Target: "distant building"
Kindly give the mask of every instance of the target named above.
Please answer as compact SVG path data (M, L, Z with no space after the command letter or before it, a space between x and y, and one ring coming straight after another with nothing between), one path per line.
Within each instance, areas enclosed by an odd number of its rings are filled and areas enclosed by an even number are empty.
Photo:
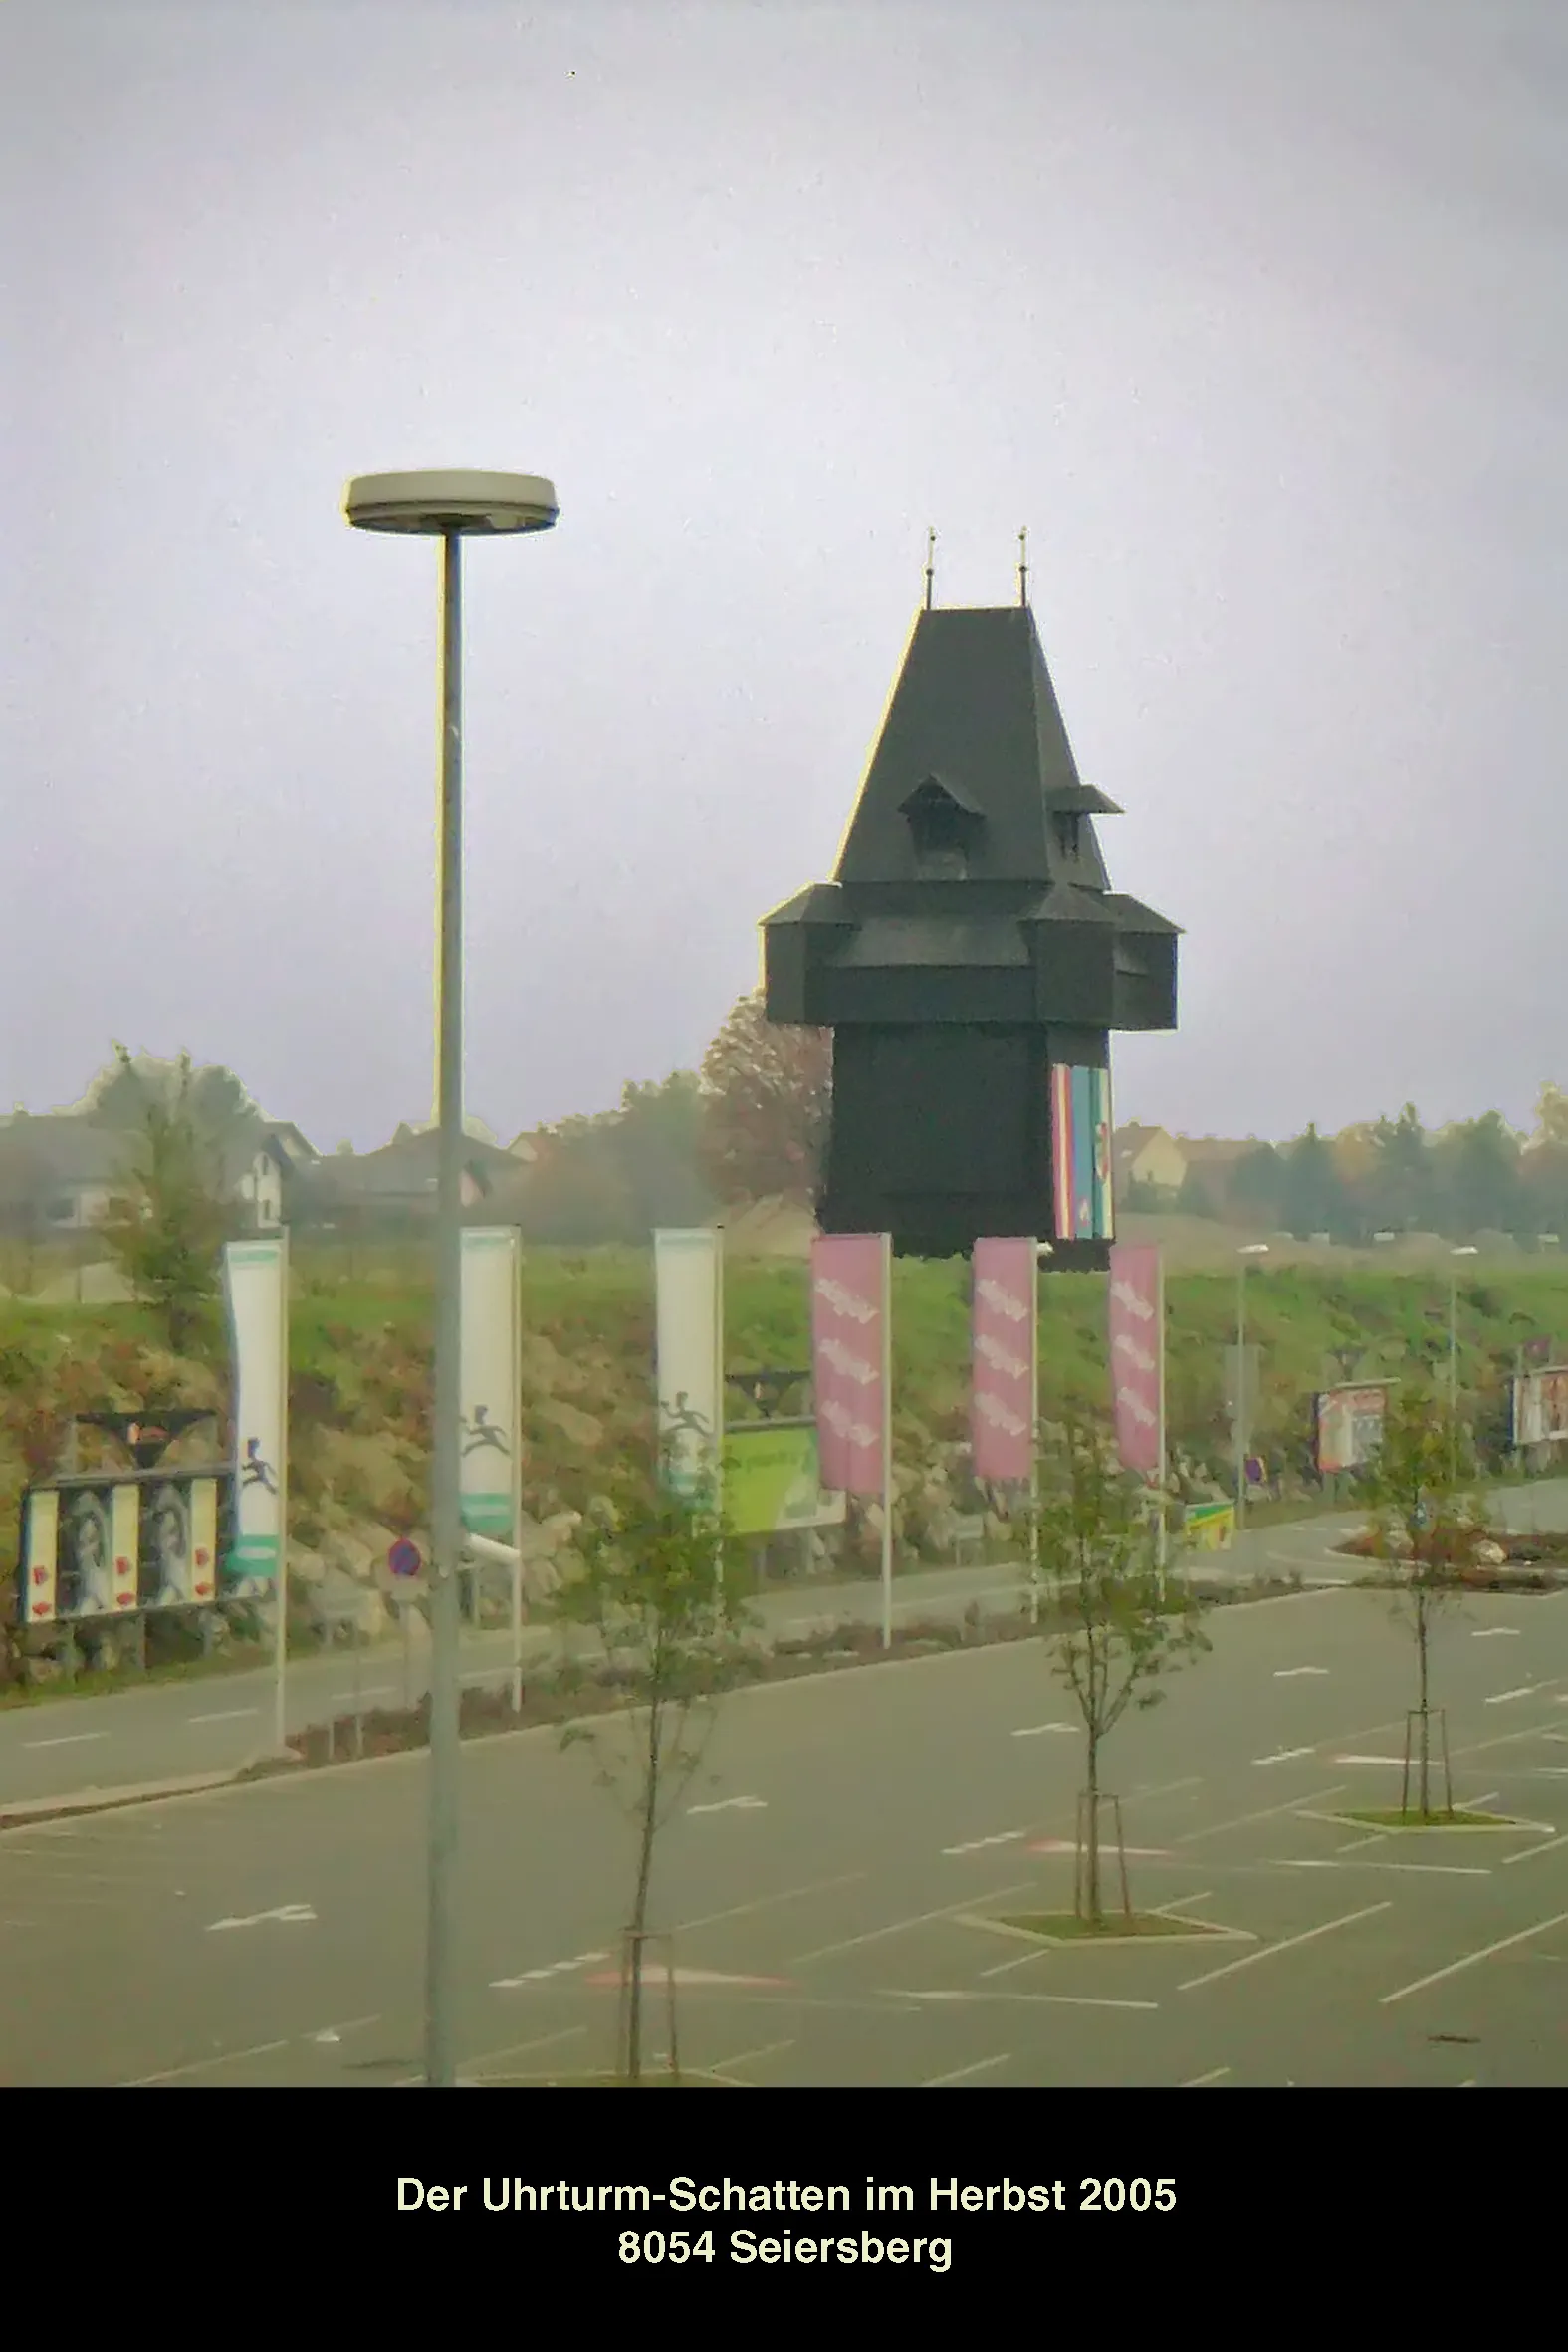
M1130 1124L1116 1131L1113 1141L1113 1168L1116 1192L1124 1196L1129 1186L1146 1187L1177 1194L1186 1179L1187 1163L1181 1147L1163 1128Z
M314 1162L299 1184L300 1222L321 1228L366 1232L427 1222L435 1215L440 1135L433 1129L404 1125L389 1144L366 1154L336 1153ZM499 1222L511 1222L525 1168L517 1155L497 1145L470 1138L465 1140L461 1184L464 1211L483 1210Z

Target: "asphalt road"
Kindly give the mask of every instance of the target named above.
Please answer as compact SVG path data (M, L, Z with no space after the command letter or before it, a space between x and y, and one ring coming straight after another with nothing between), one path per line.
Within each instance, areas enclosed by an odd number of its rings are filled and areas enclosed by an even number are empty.
M1124 1719L1107 1754L1107 1779L1123 1796L1135 1900L1228 1931L1199 1940L1088 1950L1020 1944L994 1923L1018 1907L1067 1908L1080 1738L1039 1644L1008 1645L761 1688L728 1701L702 1777L687 1789L658 1853L654 1924L673 1930L682 2060L750 2084L893 2085L1568 2083L1568 1596L1469 1601L1439 1632L1435 1695L1447 1708L1457 1800L1519 1815L1521 1829L1384 1836L1321 1817L1337 1805L1394 1803L1413 1653L1384 1596L1326 1589L1216 1615L1213 1656L1171 1682L1167 1704ZM0 2083L379 2086L418 2078L422 2014L424 1761L417 1756L0 1835L0 1940L9 1998L0 2013ZM594 1778L594 1757L541 1731L466 1750L458 2043L467 2080L502 2081L608 2063L615 2011L613 1955L631 1884L630 1829Z
M145 1686L106 1697L59 1699L0 1712L0 1804L237 1768L272 1746L275 1690L270 1672L246 1671ZM397 1706L424 1693L429 1659L422 1642L406 1655L396 1639L388 1645L292 1659L286 1687L286 1724L292 1732L353 1710L356 1704ZM1244 1579L1293 1570L1311 1581L1343 1578L1358 1571L1331 1551L1334 1540L1362 1522L1357 1514L1246 1531L1228 1553L1201 1555L1203 1575ZM894 1590L897 1617L959 1616L972 1601L999 1608L1012 1604L1020 1588L1016 1567L975 1566L899 1576ZM880 1585L873 1579L832 1586L783 1586L768 1592L759 1611L773 1629L794 1632L845 1620L880 1622ZM1568 1526L1568 1479L1504 1491L1512 1526ZM473 1683L504 1684L510 1667L510 1635L475 1637L465 1644L462 1673ZM554 1637L544 1627L527 1635L526 1659L549 1657Z

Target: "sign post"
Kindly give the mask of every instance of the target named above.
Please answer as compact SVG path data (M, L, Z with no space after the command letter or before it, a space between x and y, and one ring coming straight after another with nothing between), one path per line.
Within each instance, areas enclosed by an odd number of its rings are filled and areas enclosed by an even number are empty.
M418 1548L409 1538L399 1538L389 1547L387 1559L388 1574L404 1583L406 1589L400 1597L398 1610L403 1652L403 1700L405 1713L412 1712L411 1629L412 1584L423 1572L423 1558Z

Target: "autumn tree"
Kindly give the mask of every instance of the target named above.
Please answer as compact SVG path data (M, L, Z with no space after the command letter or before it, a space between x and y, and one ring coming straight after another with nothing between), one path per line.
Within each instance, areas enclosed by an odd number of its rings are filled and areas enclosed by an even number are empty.
M1416 1654L1417 1704L1407 1717L1406 1785L1401 1811L1408 1811L1409 1775L1414 1744L1420 1823L1432 1821L1433 1724L1431 1658L1433 1635L1440 1617L1463 1591L1464 1574L1485 1531L1483 1510L1471 1491L1471 1463L1448 1399L1414 1381L1389 1395L1380 1448L1362 1478L1370 1509L1372 1548L1397 1594L1396 1606L1412 1635ZM1445 1787L1445 1818L1453 1814L1452 1788Z
M568 1666L568 1682L608 1684L629 1702L629 1710L566 1726L562 1744L589 1743L601 1784L619 1798L634 1828L635 1876L623 1958L624 2033L621 2061L628 2082L643 2076L646 1952L658 1835L704 1761L721 1695L762 1668L746 1594L744 1547L729 1533L708 1473L685 1492L673 1480L668 1459L656 1468L622 1455L607 1471L599 1508L586 1516L573 1539L582 1568L560 1592L558 1607L562 1620L585 1630L597 1660Z
M127 1133L127 1158L122 1191L112 1203L103 1227L105 1242L137 1295L154 1309L171 1352L181 1355L207 1330L219 1291L221 1249L233 1223L223 1184L220 1149L194 1108L194 1076L187 1057L180 1057L172 1087L149 1087L141 1097L139 1126ZM133 1066L124 1048L116 1047L124 1070Z
M263 1122L258 1107L236 1074L220 1064L194 1066L187 1053L169 1061L147 1055L132 1056L117 1040L113 1046L113 1060L95 1079L89 1091L84 1115L95 1125L141 1137L145 1132L149 1109L154 1102L171 1111L176 1104L207 1146L227 1153L251 1139Z
M762 991L738 1001L704 1058L701 1073L704 1112L703 1159L707 1177L724 1203L740 1203L775 1198L809 1207L815 1196L825 1147L831 1083L831 1032L771 1023L766 1017Z
M1210 1649L1197 1606L1188 1592L1167 1583L1158 1566L1147 1489L1118 1468L1108 1435L1095 1421L1074 1414L1040 1466L1038 1515L1040 1570L1056 1587L1055 1613L1043 1637L1052 1670L1075 1699L1084 1728L1084 1785L1079 1802L1076 1911L1090 1930L1104 1927L1101 1843L1102 1748L1129 1708L1150 1709L1166 1697L1161 1678Z

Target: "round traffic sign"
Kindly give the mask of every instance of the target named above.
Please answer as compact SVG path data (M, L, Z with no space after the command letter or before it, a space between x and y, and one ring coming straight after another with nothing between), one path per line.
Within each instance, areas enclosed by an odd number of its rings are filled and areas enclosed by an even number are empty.
M390 1573L395 1577L410 1578L419 1575L423 1565L422 1556L417 1546L409 1538L399 1538L389 1547L387 1562Z

